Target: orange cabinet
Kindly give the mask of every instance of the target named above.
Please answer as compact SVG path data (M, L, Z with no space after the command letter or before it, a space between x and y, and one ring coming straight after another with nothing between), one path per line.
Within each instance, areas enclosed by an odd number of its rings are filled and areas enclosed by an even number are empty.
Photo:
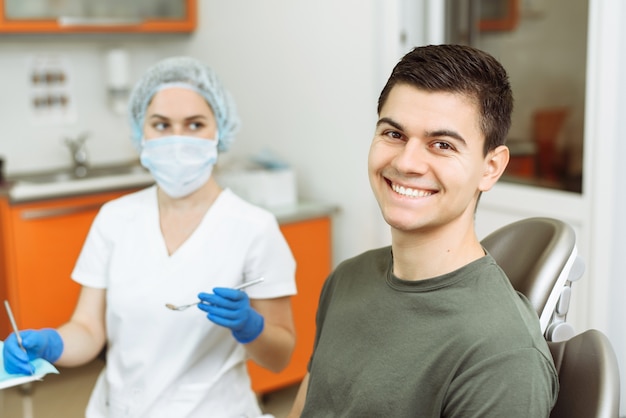
M292 298L292 307L296 331L296 347L291 361L288 367L280 373L274 373L260 367L251 361L247 364L252 381L252 386L254 391L261 394L301 381L307 372L307 363L312 352L315 333L315 318L319 297L323 284L331 269L331 222L329 216L320 218L281 224L281 229L291 249L297 264L296 269L297 295Z
M17 322L21 328L56 327L67 321L71 316L80 289L79 285L70 279L70 275L83 244L91 224L101 205L110 200L129 192L127 190L38 202L11 204L5 199L0 200L0 298L9 300ZM0 339L4 339L11 332L7 317L3 313L0 317Z
M0 199L0 300L8 299L20 328L57 327L69 319L73 311L80 287L70 276L91 224L101 205L132 190L126 190L85 196L61 198L47 201L11 204L7 199ZM285 220L279 224L296 260L297 295L292 298L292 307L297 336L295 351L288 367L280 373L274 373L262 368L250 361L248 365L254 390L261 394L299 382L305 376L307 364L312 351L315 333L315 317L320 293L324 282L331 270L331 216L314 215L303 220ZM10 332L10 326L6 314L0 314L0 339L5 339Z
M0 33L69 33L106 32L143 33L191 32L195 30L197 22L197 0L153 0L140 2L124 0L85 0L78 2L61 2L53 0L0 0Z

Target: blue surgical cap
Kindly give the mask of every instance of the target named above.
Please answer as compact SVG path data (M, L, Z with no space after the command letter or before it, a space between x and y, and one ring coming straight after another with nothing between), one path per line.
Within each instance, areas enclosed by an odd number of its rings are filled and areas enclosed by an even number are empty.
M166 85L186 85L203 96L211 108L216 119L218 132L218 148L220 152L228 150L240 125L240 121L234 101L229 93L222 85L214 71L194 58L188 57L173 57L162 60L148 69L136 84L130 94L129 105L130 120L133 145L140 151L142 147L143 129L146 109L156 92Z

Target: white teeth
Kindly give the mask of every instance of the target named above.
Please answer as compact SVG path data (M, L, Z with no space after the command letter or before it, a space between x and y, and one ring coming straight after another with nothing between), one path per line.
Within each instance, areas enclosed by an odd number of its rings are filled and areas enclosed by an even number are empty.
M432 192L420 190L409 188L405 188L405 187L392 184L392 188L395 192L404 196L413 197L424 197L432 195Z

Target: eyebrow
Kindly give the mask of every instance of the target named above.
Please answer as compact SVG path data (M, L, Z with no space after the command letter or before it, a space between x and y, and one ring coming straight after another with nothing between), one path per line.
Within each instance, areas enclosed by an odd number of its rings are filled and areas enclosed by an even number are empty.
M445 129L440 129L442 130L428 131L426 133L426 137L446 137L453 138L461 142L466 145L467 143L465 139L458 133L454 131Z
M463 144L467 144L467 142L460 134L455 131L450 130L446 129L440 129L432 131L425 131L425 137L446 137L453 138L463 143ZM390 118L384 117L379 119L376 125L377 127L383 124L387 124L391 126L396 129L404 132L405 130L404 126Z
M205 115L197 114L199 115L194 115L184 118L184 120L204 119L208 119ZM153 114L148 117L152 118L156 118L165 120L169 120L170 118L166 116L158 114Z
M382 124L386 124L390 125L396 129L403 131L405 130L403 126L399 123L390 118L386 117L382 117L384 118L379 119L376 125L377 127L381 125Z

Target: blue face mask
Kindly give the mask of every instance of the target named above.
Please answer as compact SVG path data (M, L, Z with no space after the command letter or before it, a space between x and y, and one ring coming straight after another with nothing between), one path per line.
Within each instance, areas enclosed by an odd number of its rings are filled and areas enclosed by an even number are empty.
M150 171L159 187L169 196L173 198L178 198L186 196L197 190L208 181L217 160L217 140L183 136L168 136L142 141L143 147L140 156L141 164Z

